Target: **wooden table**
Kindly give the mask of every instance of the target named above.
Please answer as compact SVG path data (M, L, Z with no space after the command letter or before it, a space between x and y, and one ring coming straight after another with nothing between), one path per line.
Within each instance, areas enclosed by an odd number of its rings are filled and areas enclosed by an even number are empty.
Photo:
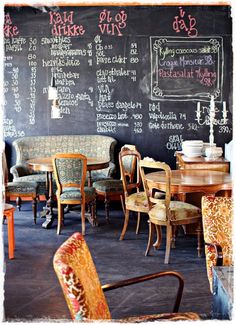
M231 174L218 171L206 170L198 170L191 169L187 170L172 170L171 183L171 194L180 194L185 195L185 193L193 193L202 192L208 195L215 195L218 191L223 190L232 190L232 178ZM165 174L164 171L150 173L146 175L147 181L156 185L159 190L165 191L166 186L165 183Z
M42 171L46 172L46 182L48 189L47 211L46 216L46 220L42 225L42 227L47 229L48 228L52 225L54 219L53 210L54 203L53 192L53 180L52 176L53 170L52 157L40 157L42 158L37 158L28 160L27 163L31 169L32 168L35 171ZM93 170L97 170L106 168L109 166L109 162L110 161L99 158L93 158L87 157L87 170L89 173L88 182L88 186L92 186L92 180L91 171Z

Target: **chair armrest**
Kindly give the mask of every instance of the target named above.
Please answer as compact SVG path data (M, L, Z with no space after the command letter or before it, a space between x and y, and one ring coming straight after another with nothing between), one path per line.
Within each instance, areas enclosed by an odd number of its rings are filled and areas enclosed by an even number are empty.
M223 266L223 254L222 247L217 243L209 243L205 242L205 245L208 246L213 247L215 249L216 255L216 266Z
M10 168L10 171L13 176L14 180L18 178L19 177L25 176L30 174L29 169L26 165L20 164L16 165L15 165Z
M116 171L116 166L113 162L109 162L109 168L108 166L109 169L107 177L108 176L109 177L113 177L115 175Z
M106 284L102 286L103 292L107 291L134 284L142 282L147 281L165 276L173 276L177 278L179 282L179 285L177 293L173 310L173 313L178 312L182 296L184 285L184 280L180 273L173 271L163 271L165 272L160 272L141 276L120 281L116 282L117 283Z

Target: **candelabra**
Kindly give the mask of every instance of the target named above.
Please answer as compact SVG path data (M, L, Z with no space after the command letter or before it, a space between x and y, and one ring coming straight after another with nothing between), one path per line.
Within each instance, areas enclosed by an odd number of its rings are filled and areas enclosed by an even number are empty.
M213 145L214 141L214 125L224 125L228 122L227 115L228 112L226 108L226 103L224 100L223 105L222 116L219 120L219 115L220 111L215 105L214 96L211 96L210 105L207 107L203 106L201 111L201 104L199 101L197 104L196 117L196 121L197 121L199 125L209 125L210 128L209 133L209 142L211 146ZM207 112L207 116L206 113L204 118L203 115L205 113L205 109ZM216 114L218 115L218 119L216 118Z

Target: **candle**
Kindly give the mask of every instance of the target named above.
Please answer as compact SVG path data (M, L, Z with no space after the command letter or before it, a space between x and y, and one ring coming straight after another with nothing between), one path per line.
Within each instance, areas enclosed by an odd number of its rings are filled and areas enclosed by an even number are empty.
M227 116L226 103L224 100L223 105L223 118L226 118Z
M200 118L201 114L200 106L200 102L197 102L197 112L196 110L197 115L196 113L197 118Z

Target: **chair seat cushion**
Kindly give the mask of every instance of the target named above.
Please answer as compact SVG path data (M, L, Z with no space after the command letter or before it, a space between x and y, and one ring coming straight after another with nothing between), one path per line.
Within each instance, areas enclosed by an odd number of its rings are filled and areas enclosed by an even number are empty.
M171 201L170 204L170 220L173 221L178 221L186 219L193 218L201 217L201 210L197 207L191 204L185 202L179 201ZM154 207L149 211L149 216L151 221L153 220L166 221L166 208L164 200L160 200L160 202L156 203Z
M126 207L128 210L144 212L148 212L148 203L145 192L138 192L130 195L125 199L125 203Z
M61 192L60 198L62 201L65 200L70 200L74 201L75 200L81 200L81 192L78 188L72 187L67 187L69 188L64 188L62 194ZM94 188L92 187L84 187L85 194L86 198L86 201L90 201L96 198L96 193Z
M99 191L107 193L110 192L119 193L123 193L123 185L121 180L111 179L106 179L108 180L103 180L94 182L93 185L94 188Z
M25 181L20 182L14 181L16 182L8 182L6 186L6 190L8 193L8 194L12 193L16 193L23 194L33 193L36 195L37 190L38 186L37 182L25 182Z
M46 190L46 173L42 174L33 174L25 176L24 176L17 178L15 182L37 182L38 186L38 194L43 195L45 194ZM53 193L57 192L56 191L56 184L54 180L53 181Z

